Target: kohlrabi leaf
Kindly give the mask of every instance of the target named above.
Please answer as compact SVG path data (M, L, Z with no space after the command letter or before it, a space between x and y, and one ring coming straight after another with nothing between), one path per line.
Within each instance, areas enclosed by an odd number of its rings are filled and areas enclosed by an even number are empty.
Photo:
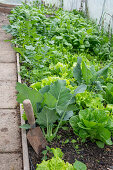
M74 94L74 96L79 93L84 93L87 88L87 85L83 84L79 86L75 89Z
M79 84L82 82L82 76L81 65L82 59L83 58L79 57L77 59L77 64L74 68L73 71L73 75L75 79L76 79Z
M93 75L91 71L86 65L86 64L83 60L82 65L82 74L83 78L87 85L91 83L91 78L92 80Z
M45 106L41 112L37 114L37 120L36 121L38 124L43 126L46 127L49 125L51 125L56 122L57 118L56 111L54 110L52 110L46 107Z
M47 107L51 108L55 108L56 106L57 101L55 97L50 93L48 92L49 93L45 93L44 96L44 103L45 105L46 103Z
M97 72L97 77L104 76L102 77L107 78L108 68L110 67L111 63L107 65L102 69Z
M67 111L63 119L63 121L66 121L70 119L73 115L74 114L73 111Z
M25 99L29 99L31 101L34 112L36 113L37 108L36 103L38 103L42 102L43 98L42 94L41 93L26 86L25 84L18 83L17 82L16 89L18 92L17 96L17 100L20 104L21 102L22 104Z
M45 86L38 91L42 94L43 94L47 93L50 89L50 87L51 86L47 85Z
M66 82L63 80L58 80L51 86L50 87L49 93L53 95L56 99L57 100L56 107L56 111L60 114L65 111L67 107L70 103L71 97L72 99L72 94L71 94L69 89L66 88Z

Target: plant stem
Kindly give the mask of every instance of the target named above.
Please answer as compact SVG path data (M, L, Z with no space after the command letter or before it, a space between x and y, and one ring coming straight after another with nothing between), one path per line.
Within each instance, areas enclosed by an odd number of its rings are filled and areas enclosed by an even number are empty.
M67 112L64 112L61 118L59 123L53 136L55 137L57 133L61 123L66 113Z

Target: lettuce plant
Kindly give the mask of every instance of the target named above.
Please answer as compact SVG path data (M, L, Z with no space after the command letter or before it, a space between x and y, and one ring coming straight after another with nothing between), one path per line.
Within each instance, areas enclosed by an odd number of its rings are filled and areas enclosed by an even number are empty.
M52 151L54 155L51 159L47 161L43 160L41 164L37 164L37 166L36 170L86 170L87 168L85 164L81 162L76 160L74 164L73 165L67 162L65 164L64 160L62 160L63 153L62 152L60 148L55 148L57 149L51 148Z
M89 108L87 109L81 110L78 115L71 117L69 122L73 129L75 134L79 136L82 140L84 142L89 138L92 142L96 142L97 145L101 148L105 147L104 146L104 144L111 145L112 145L111 136L112 136L113 128L113 116L111 116L103 110Z

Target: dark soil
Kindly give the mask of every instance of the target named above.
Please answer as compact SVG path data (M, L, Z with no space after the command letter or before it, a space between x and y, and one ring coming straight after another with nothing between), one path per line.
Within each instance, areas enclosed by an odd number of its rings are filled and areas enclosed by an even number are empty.
M55 148L58 147L62 149L62 151L64 154L63 158L64 160L69 162L70 163L74 163L76 159L85 163L88 169L89 170L113 170L113 146L105 146L104 149L102 149L98 148L96 144L89 141L86 143L81 143L78 139L73 132L74 131L70 128L67 129L69 130L66 130L60 129L57 135L58 136L62 135L61 136L61 138L59 140L58 137L55 139L50 143L47 145L51 148ZM30 160L31 170L35 170L36 169L36 165L37 163L41 163L42 159L43 156L45 156L41 153L38 155L34 152L31 146L29 144L29 156ZM51 154L49 153L47 154L48 158L51 158ZM77 141L74 143L70 142L74 139ZM66 143L66 141L68 138L68 143Z

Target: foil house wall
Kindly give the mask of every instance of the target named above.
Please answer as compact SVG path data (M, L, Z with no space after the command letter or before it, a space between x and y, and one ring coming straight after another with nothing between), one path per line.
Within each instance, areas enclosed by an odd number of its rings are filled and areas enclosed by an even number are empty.
M107 29L108 27L113 28L113 0L39 0L40 2L42 1L46 3L45 4L49 5L47 4L53 5L57 7L63 7L64 10L74 10L72 9L82 10L88 13L89 17L90 17L97 21L100 25L105 27ZM26 1L28 2L32 2L34 0L0 0L0 3L16 5L19 5Z
M108 27L113 28L113 0L43 0L46 4L50 4L54 5L58 7L60 6L61 7L62 2L63 4L63 9L66 10L74 10L72 9L82 10L86 12L87 14L88 12L89 17L90 17L98 22L96 23L99 24L103 26L107 29Z
M94 19L98 21L96 22L101 25L102 26L103 26L107 29L109 29L110 26L113 30L113 0L88 0L88 6L89 16Z
M18 5L23 4L21 3L26 1L24 0L0 0L0 3L12 5Z
M24 3L27 2L32 2L34 0L0 0L0 3L12 5L21 5L23 1Z

